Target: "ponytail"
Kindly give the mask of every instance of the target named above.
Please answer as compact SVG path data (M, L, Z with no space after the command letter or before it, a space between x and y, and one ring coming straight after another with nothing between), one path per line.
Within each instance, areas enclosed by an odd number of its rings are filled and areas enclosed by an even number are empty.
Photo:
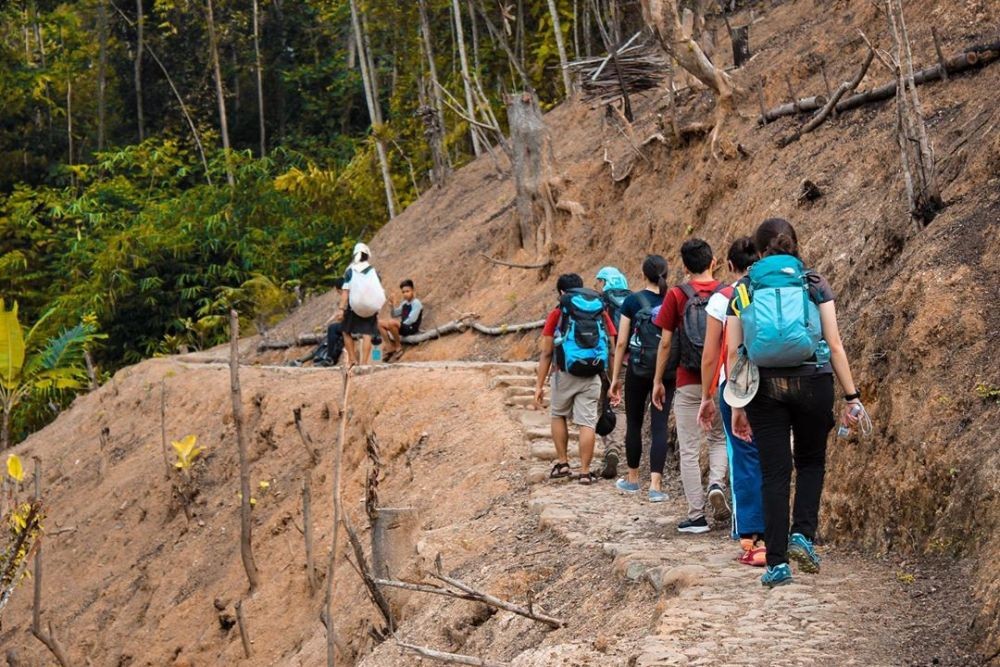
M642 267L642 271L644 276L648 282L657 284L660 296L665 296L668 288L666 277L668 269L668 264L666 259L659 255L648 255L643 262Z

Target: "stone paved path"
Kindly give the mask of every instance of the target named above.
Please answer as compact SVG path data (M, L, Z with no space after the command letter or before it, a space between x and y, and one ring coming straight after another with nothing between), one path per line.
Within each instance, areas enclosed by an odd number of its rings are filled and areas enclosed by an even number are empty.
M570 543L601 549L611 560L611 570L628 585L651 586L661 595L656 609L636 610L651 615L651 631L622 662L607 662L645 667L683 665L894 665L894 648L900 640L889 631L903 604L891 569L821 547L823 569L820 575L795 574L795 583L772 590L764 589L757 580L763 570L736 563L738 547L721 528L703 535L679 534L675 527L687 510L676 473L667 472L665 485L671 500L653 505L645 500L646 485L636 496L621 495L608 480L586 488L573 481L546 479L555 448L548 436L548 413L530 409L533 379L524 368L516 374L496 377L493 382L506 386L508 404L524 427L530 463L531 508L539 514L539 528L550 530Z

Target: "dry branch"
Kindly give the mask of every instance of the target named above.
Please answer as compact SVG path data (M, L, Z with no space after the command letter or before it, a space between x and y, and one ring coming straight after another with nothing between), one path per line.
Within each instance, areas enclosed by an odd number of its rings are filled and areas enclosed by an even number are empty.
M507 663L498 663L475 657L458 654L439 651L425 647L410 644L397 640L397 645L404 649L408 650L435 661L453 664L471 665L477 667L507 667Z
M855 90L865 76L875 56L875 49L870 46L867 55L857 75L851 80L841 84L822 108L813 117L808 123L800 129L779 142L782 147L796 141L802 136L818 128L830 115L835 109L837 104L844 95Z
M301 407L295 407L293 411L294 422L301 441L307 452L312 466L316 466L319 462L319 455L318 451L314 446L311 438L303 426L302 419Z
M503 324L495 326L487 326L474 322L471 325L472 329L480 333L487 335L503 335L541 328L544 327L545 319L517 324Z
M251 497L249 463L245 436L241 389L239 375L239 324L237 311L230 309L230 370L231 390L234 424L236 432L240 469L241 506L240 517L240 544L241 558L246 572L251 594L257 590L259 583L259 576L253 557L252 546Z
M393 634L395 630L395 624L388 601L383 594L371 572L364 554L362 545L349 519L349 515L345 513L343 517L343 523L355 555L359 572L371 599L379 610L385 622L389 634Z
M41 540L36 538L34 545L34 580L32 622L31 631L33 636L49 649L61 667L69 667L70 663L63 648L54 631L51 621L47 623L47 634L42 630L41 621L41 606L43 571ZM28 517L27 525L22 531L22 535L26 537L30 534L33 520L37 516L41 495L41 459L36 456L34 460L34 503ZM26 554L22 565L26 565L29 558Z
M949 74L956 74L984 67L1000 58L1000 42L994 42L989 44L973 46L960 53L945 59L945 68ZM852 95L840 101L835 107L838 114L872 103L891 99L895 96L898 82L894 80L870 90ZM784 116L794 115L801 112L818 110L826 101L822 95L797 100L795 106L789 102L764 111L762 125ZM942 79L942 65L938 64L914 72L913 79L914 85L921 85Z
M170 462L166 424L166 397L165 380L161 380L160 405L161 437L161 445L165 468L165 478L169 480L174 469Z
M311 594L315 594L317 587L314 560L313 535L311 504L311 470L306 470L303 483L302 492L303 514L303 531L305 544L307 576L307 580Z
M252 654L251 642L249 636L243 612L242 600L238 600L235 605L236 616L244 652L246 658L250 658Z
M554 263L550 258L541 263L526 264L509 262L491 257L483 253L479 253L479 256L491 263L501 266L512 268L525 269L544 269Z

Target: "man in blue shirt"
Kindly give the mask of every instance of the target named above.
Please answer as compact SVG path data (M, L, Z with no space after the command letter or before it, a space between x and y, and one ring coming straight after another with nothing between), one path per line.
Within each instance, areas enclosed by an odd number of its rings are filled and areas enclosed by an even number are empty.
M421 301L416 298L414 284L411 279L405 279L399 285L403 299L401 303L397 305L394 299L390 298L392 307L390 319L379 319L378 326L382 334L385 359L388 360L390 356L402 352L401 338L418 333L423 313Z

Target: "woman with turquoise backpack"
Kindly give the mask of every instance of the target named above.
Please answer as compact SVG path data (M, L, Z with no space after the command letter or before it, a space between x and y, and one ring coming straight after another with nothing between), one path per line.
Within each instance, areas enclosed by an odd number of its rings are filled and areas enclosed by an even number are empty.
M813 547L824 479L827 436L834 425L834 375L844 391L843 425L854 425L864 412L839 332L832 288L824 278L806 269L798 255L797 236L790 222L775 217L764 221L753 235L754 246L761 257L738 283L727 314L728 368L732 369L725 391L725 400L733 408L732 425L734 434L746 440L756 439L762 475L767 568L760 582L771 587L792 582L789 558L797 562L802 572L817 573L820 561ZM789 527L790 482L793 466L797 475L791 527ZM789 437L794 436L794 453Z

